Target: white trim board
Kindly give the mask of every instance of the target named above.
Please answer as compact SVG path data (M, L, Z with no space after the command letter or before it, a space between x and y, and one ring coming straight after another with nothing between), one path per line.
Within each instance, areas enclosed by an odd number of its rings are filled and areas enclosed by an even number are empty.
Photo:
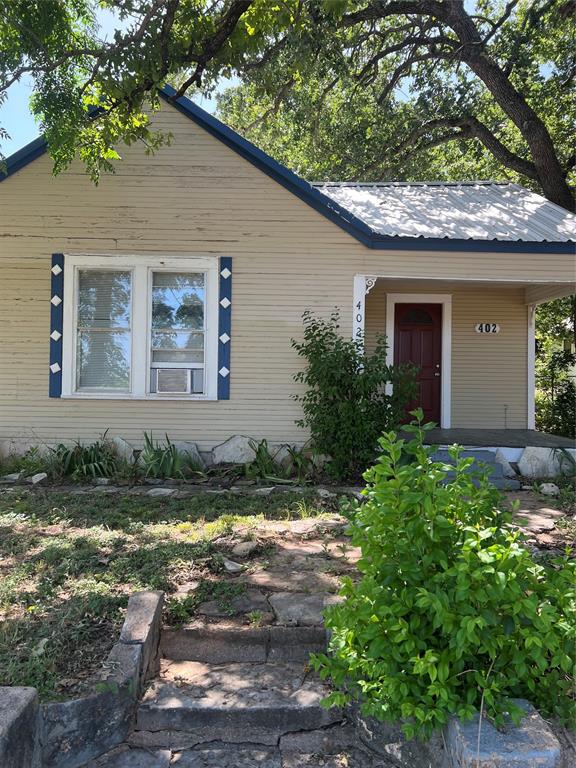
M441 372L441 409L440 428L449 429L451 425L451 382L452 364L451 360L452 344L452 294L396 293L386 293L386 315L387 361L390 366L394 363L394 356L395 304L400 303L419 303L442 304Z
M531 430L535 430L535 393L536 389L535 372L535 354L536 350L535 335L535 325L536 305L529 305L527 308L527 429Z

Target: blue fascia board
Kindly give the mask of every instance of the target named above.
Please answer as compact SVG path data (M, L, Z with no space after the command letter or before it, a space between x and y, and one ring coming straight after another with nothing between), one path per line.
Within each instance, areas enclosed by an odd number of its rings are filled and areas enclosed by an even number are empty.
M303 179L186 97L174 98L177 92L172 86L166 85L158 92L162 98L209 133L320 213L370 249L385 250L452 251L519 253L576 253L576 243L572 242L483 240L473 239L429 238L397 236L384 236L375 232L367 224ZM47 144L44 137L39 137L5 160L6 172L0 171L0 182L27 165L47 151Z
M10 156L4 162L4 168L0 168L0 182L9 176L13 174L30 163L37 158L44 154L47 150L47 143L44 136L40 136L20 149Z

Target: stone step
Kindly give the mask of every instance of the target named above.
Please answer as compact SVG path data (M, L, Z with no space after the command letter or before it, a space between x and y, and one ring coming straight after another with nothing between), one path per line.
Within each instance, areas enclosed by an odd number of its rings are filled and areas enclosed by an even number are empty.
M317 729L341 720L341 714L335 709L327 710L320 704L329 691L328 685L314 677L302 663L234 663L219 665L196 662L163 660L160 678L153 682L146 692L138 709L136 724L137 730L150 731L170 730L185 731L208 727L222 727L220 740L227 741L226 728L257 728L280 735L289 731Z
M196 627L192 626L176 630L164 630L161 639L161 652L163 657L176 661L206 662L210 664L280 662L307 662L311 653L323 652L326 648L326 630L320 626L305 626L299 627L269 626L257 628L243 627L232 628L210 625Z
M275 747L265 747L254 745L234 745L222 743L216 743L209 747L172 752L163 750L150 751L146 749L123 746L114 750L95 761L86 764L83 768L168 768L172 766L183 768L315 768L321 766L325 768L391 768L398 764L372 754L356 746L350 746L336 753L291 751Z

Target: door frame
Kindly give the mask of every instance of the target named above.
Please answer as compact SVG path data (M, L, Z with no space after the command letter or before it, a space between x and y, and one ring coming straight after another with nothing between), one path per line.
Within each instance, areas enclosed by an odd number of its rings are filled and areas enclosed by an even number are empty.
M394 359L395 331L395 305L405 303L438 304L442 305L441 342L441 379L440 428L449 429L451 425L451 381L452 375L451 364L452 332L452 294L400 293L386 293L386 319L387 361L388 365L393 365Z

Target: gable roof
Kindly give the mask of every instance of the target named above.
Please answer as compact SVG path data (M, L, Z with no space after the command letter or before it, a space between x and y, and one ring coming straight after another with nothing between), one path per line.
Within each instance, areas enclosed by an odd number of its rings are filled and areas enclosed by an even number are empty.
M391 194L386 197L383 190L393 190L405 186L407 190L419 187L427 190L429 205L436 191L475 186L466 184L365 184L311 183L304 180L186 97L173 100L177 90L167 84L159 91L160 97L213 136L369 248L405 250L441 250L573 253L576 235L573 231L571 237L559 232L533 237L533 227L524 227L524 237L520 236L521 227L514 230L518 236L494 236L494 232L504 231L501 217L512 216L514 203L500 194L500 207L493 214L500 224L499 228L486 227L481 231L473 226L483 214L480 205L469 205L464 195L460 195L459 213L451 212L449 204L442 203L442 213L426 213L427 203L422 195L417 214L404 193L404 216L412 221L412 231L404 231L406 223L399 214L397 192L395 205ZM40 137L6 159L6 172L0 175L0 182L48 151L44 137ZM490 187L492 193L512 188L538 200L540 208L539 218L558 217L560 211L568 231L572 214L535 194L514 185L484 183L476 187ZM438 215L444 216L442 227L437 227ZM462 226L464 217L468 219L468 227Z

